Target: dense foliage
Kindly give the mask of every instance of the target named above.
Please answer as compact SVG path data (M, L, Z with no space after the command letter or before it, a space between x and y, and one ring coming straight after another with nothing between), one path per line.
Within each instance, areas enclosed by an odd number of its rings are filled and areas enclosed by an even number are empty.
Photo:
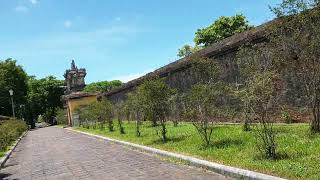
M0 121L0 151L5 151L7 147L11 145L11 143L17 139L20 135L27 130L27 126L25 122L20 120L12 120L14 119L10 120Z
M86 86L83 90L85 92L105 92L110 91L110 90L120 86L122 85L122 82L118 80L115 80L111 81L106 81L94 82L87 85Z
M52 123L53 118L56 114L58 108L62 108L62 104L61 97L64 93L62 86L63 86L63 80L57 80L54 76L50 76L41 79L37 79L34 77L29 77L28 84L27 104L26 107L26 118L29 120L35 120L39 115L43 115L44 120L49 123Z
M178 53L177 56L181 58L189 56L201 49L203 48L201 46L197 46L193 47L190 45L187 44L182 47L183 48L178 49Z
M200 29L196 31L194 39L195 45L194 47L190 45L187 44L182 47L179 50L178 48L178 52L177 56L181 58L189 56L202 49L202 48L210 45L220 41L237 33L240 33L252 28L247 21L245 16L241 14L236 14L238 15L228 17L224 16L222 16L218 19L213 22L210 26Z
M291 15L295 15L299 13L308 9L313 8L319 6L320 1L318 0L283 0L282 3L275 7L270 7L271 11L279 17L287 16Z
M56 113L56 108L62 107L62 103L59 96L63 95L63 89L60 87L63 85L63 81L59 80L52 76L47 77L42 79L37 79L33 76L28 76L21 66L17 65L15 60L11 59L8 59L0 62L0 114L3 115L12 116L12 112L11 101L9 91L11 88L13 91L13 98L15 111L16 116L22 119L25 119L27 123L33 127L35 122L39 115L43 115L45 121L50 122L52 118Z
M66 109L59 108L58 107L56 116L57 120L57 124L60 125L68 125L68 122L67 113Z
M245 16L241 14L239 14L230 17L222 16L211 24L211 25L205 28L199 29L197 31L195 36L194 41L196 45L201 45L208 46L219 41L231 36L237 33L240 33L250 29L251 26L248 23Z
M17 110L16 115L17 115L21 114L22 110L20 107L20 105L26 104L26 97L28 88L27 81L27 75L23 68L21 66L17 65L16 61L12 59L6 59L8 60L0 61L0 115L11 116L12 116L11 100L10 97L9 91L11 88L14 92L13 97L16 107L15 106L16 112Z

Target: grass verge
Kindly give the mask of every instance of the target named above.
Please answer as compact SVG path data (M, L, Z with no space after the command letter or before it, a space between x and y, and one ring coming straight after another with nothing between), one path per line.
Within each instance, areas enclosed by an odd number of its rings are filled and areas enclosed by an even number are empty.
M262 157L255 147L255 141L254 132L244 132L241 125L218 125L214 130L211 147L204 147L198 134L192 124L186 123L180 123L178 127L174 127L170 122L168 125L168 133L169 141L163 144L159 137L149 123L144 123L141 127L142 133L141 137L135 137L135 122L126 123L123 124L126 134L120 134L117 128L113 132L109 132L107 128L103 129L98 128L96 129L91 128L89 129L80 127L74 128L81 131L135 143L187 155L214 162L255 171L268 174L293 179L318 179L320 176L319 166L320 158L320 135L310 135L308 130L309 126L306 124L289 124L291 125L281 124L275 125L275 129L277 133L277 141L278 151L283 158L276 160L272 160Z

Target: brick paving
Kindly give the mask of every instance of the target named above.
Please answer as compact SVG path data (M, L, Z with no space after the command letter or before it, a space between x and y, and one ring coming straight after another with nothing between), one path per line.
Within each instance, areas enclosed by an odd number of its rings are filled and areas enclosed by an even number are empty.
M19 179L23 180L44 179L48 180L61 179L95 179L99 180L106 179L186 179L227 179L226 177L200 169L176 164L162 160L157 157L144 153L133 150L127 147L77 133L54 127L47 127L34 130L29 132L20 142L7 162L4 168L0 170L0 179Z

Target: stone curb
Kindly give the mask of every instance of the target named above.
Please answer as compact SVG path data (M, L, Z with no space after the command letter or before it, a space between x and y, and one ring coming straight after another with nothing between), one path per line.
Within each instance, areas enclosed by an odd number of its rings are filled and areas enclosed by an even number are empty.
M64 128L68 130L75 132L94 137L103 139L117 144L124 145L150 153L166 157L179 159L187 162L192 166L208 169L209 170L223 175L235 178L255 180L284 180L284 179L277 177L260 173L243 169L227 166L220 164L199 159L192 157L179 154L153 148L128 142L109 138L80 131L69 128Z
M5 165L6 161L7 161L14 150L23 137L29 132L27 131L23 133L14 143L5 154L1 159L0 157L0 169Z

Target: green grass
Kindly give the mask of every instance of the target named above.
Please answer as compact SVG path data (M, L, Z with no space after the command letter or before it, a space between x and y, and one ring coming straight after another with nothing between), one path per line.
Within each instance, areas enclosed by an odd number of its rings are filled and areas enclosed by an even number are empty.
M254 132L244 132L241 125L220 125L215 128L212 138L212 146L207 148L203 147L200 138L192 124L184 123L180 123L178 127L173 127L173 124L168 124L168 136L170 139L167 143L163 143L148 122L141 127L142 137L135 137L135 123L131 123L124 123L125 130L126 134L120 134L116 126L114 132L109 132L107 128L103 130L98 129L75 128L75 129L116 139L122 140L166 150L196 157L218 163L251 170L292 179L319 179L320 175L319 162L320 164L320 135L310 135L308 130L309 126L306 124L279 124L274 127L277 132L277 138L278 152L283 155L283 159L273 160L267 159L262 157L255 147L255 143Z

